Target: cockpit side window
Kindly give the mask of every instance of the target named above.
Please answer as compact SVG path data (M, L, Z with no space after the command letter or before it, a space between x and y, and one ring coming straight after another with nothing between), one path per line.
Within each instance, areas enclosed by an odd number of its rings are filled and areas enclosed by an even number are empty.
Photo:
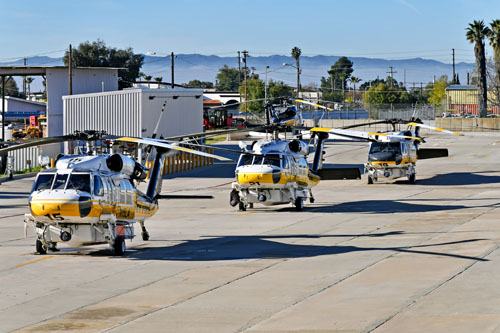
M36 191L41 190L50 189L52 185L52 183L54 179L55 174L40 174L36 180L33 187L32 191Z
M261 156L255 156L254 158L253 165L261 165L263 160L263 157Z
M67 189L72 189L80 191L88 192L89 193L91 192L90 185L90 175L88 174L74 174L74 173L70 175L67 187Z
M100 177L96 175L94 175L94 194L98 196L102 196L104 193L104 186L102 181Z
M276 154L268 154L264 159L263 165L264 164L271 165L275 166L280 167L280 155Z
M241 166L246 165L250 165L252 164L253 156L251 155L250 155L245 154L241 155L238 163L238 167Z
M55 180L53 184L52 189L64 189L65 187L68 176L68 174L57 174Z

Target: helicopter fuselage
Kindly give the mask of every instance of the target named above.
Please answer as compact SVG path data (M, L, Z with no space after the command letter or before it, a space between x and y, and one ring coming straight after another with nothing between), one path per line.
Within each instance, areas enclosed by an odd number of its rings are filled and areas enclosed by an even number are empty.
M320 177L311 172L306 159L309 152L307 145L301 141L293 140L262 140L255 143L252 150L256 155L241 154L235 173L236 181L232 183L233 193L238 192L240 208L259 203L267 206L283 204L305 200L311 196L311 188L319 183Z
M137 189L128 172L116 172L108 169L106 165L109 155L99 156L67 156L58 161L56 168L42 171L36 177L29 199L29 205L30 213L25 215L25 222L33 227L42 243L47 246L62 242L72 247L92 244L107 243L113 244L116 238L131 239L135 236L134 225L138 221L142 227L145 219L155 214L158 209L157 201L151 199Z
M407 176L410 181L414 180L416 172L417 153L418 147L413 140L404 139L399 137L394 138L389 135L386 137L382 137L376 142L372 142L369 149L368 160L365 164L365 168L368 174L368 182L372 183L382 177L389 179L395 179ZM414 136L412 133L402 132L393 134L398 136L407 135Z

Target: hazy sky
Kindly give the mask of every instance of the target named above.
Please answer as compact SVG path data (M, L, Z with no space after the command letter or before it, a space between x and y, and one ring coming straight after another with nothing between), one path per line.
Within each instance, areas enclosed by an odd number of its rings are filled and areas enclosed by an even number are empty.
M340 55L392 59L420 57L451 63L451 49L456 48L456 61L473 61L473 47L465 40L465 29L472 20L483 20L487 23L500 17L500 0L494 0L322 0L246 0L185 0L181 1L127 0L90 0L80 1L66 0L24 1L0 0L0 62L16 58L45 54L52 57L61 56L70 43L74 45L87 40L103 39L109 46L122 48L131 46L137 54L151 51L162 52L214 54L222 56L236 55L236 51L247 49L251 55L289 54L293 46L301 47L303 55Z

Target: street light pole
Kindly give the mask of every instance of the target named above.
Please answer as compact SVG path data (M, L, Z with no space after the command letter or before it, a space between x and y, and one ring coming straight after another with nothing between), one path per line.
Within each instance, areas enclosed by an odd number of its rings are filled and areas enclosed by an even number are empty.
M301 71L299 67L295 66L292 64L287 63L283 63L283 66L289 66L297 69L297 89L296 98L299 98L300 82L300 77Z
M265 103L267 103L267 92L268 86L267 75L269 67L270 66L266 66L265 71Z

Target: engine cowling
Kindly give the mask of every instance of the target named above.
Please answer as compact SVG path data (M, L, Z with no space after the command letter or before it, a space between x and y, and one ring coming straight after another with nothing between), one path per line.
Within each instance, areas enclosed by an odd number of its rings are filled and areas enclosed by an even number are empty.
M117 153L110 156L106 161L107 166L109 170L116 172L120 172L128 176L132 179L144 180L147 175L146 169L140 164L135 161L129 157L122 154Z
M309 149L307 145L303 142L299 140L292 140L288 145L291 152L298 153L305 156L306 155L309 153Z

